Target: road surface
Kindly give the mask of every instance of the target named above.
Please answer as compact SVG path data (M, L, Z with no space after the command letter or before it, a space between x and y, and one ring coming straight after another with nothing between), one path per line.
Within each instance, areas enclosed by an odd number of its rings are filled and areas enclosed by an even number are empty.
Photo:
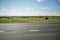
M49 23L45 22L47 23L0 23L0 40L60 40L60 23L51 23L47 22Z

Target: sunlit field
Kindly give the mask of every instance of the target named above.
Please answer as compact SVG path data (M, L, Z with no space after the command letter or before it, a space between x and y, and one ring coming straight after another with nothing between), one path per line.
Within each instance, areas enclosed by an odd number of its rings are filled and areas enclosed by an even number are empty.
M4 17L0 17L0 23L14 23L19 22L17 23L22 22L60 22L60 16L46 16L48 17L44 16L7 16L9 17L5 16Z

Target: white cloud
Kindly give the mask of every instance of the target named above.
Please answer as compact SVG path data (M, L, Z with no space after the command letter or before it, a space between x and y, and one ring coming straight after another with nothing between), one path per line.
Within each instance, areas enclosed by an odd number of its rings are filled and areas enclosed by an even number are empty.
M2 9L2 11L6 11L6 9Z
M29 10L30 9L32 8L25 8Z
M5 13L9 16L31 16L32 15L32 11L30 10L10 10L6 12Z
M51 16L56 15L54 16L60 15L59 13L55 12L48 12L44 11L44 12L39 10L39 11L26 10L18 10L14 9L12 10L8 10L0 12L0 16L1 15L5 16L3 15L8 16L49 16L53 15ZM45 9L44 7L43 9Z
M12 10L12 12L16 12L16 10Z
M50 9L48 7L44 7L41 9Z
M43 2L45 0L37 0L37 2Z

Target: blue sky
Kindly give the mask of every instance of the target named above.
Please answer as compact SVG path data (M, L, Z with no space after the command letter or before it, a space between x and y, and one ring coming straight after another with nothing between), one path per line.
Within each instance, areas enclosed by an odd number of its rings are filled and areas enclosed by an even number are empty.
M60 0L0 0L0 16L60 16Z

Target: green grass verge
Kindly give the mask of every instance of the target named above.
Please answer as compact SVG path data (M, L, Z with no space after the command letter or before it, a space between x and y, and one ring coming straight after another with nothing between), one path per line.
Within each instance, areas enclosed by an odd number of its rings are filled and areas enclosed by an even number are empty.
M13 17L3 18L5 17L1 18L0 19L0 23L8 23L21 22L42 22L46 21L45 17L43 16L39 16L41 17L24 17L26 18L18 17ZM48 21L60 21L60 16L48 16Z

